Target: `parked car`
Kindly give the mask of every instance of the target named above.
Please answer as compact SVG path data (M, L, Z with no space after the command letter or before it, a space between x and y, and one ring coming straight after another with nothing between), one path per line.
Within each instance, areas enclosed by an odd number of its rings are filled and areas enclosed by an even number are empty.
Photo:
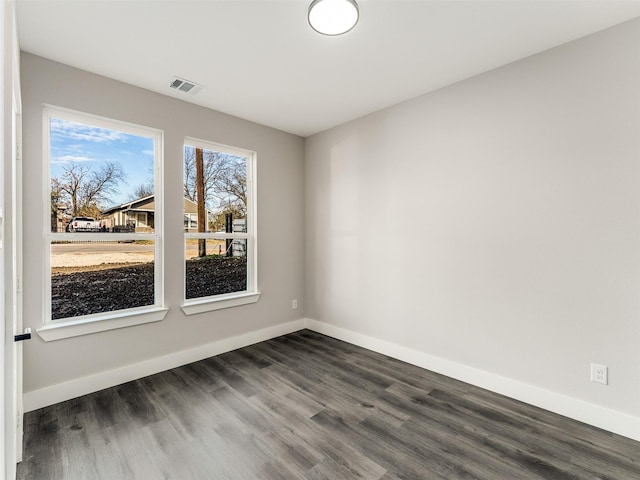
M90 217L73 217L67 226L66 229L67 232L96 232L100 231L100 222Z

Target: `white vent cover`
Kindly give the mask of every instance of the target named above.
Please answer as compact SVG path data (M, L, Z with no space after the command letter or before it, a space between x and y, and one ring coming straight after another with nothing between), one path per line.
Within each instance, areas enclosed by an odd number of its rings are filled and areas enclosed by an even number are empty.
M171 79L169 86L171 88L194 96L198 94L202 91L203 87L199 85L194 82L176 77Z

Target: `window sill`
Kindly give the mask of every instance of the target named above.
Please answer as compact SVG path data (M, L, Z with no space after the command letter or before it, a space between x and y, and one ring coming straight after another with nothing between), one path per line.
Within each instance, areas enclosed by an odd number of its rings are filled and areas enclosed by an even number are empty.
M160 307L148 307L139 310L113 313L103 315L89 318L63 321L55 321L36 330L38 334L43 340L47 342L121 328L159 321L164 319L169 309Z
M249 292L251 293L231 294L214 298L210 298L199 300L190 301L184 304L181 308L185 315L191 315L228 308L255 303L259 300L261 293L259 292Z

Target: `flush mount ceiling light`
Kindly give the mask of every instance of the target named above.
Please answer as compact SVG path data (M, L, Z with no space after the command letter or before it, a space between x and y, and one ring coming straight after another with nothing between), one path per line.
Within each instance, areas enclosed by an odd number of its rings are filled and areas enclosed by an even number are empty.
M359 15L358 7L355 0L313 0L309 7L308 20L311 27L318 32L325 35L340 35L349 31L355 26L358 21Z

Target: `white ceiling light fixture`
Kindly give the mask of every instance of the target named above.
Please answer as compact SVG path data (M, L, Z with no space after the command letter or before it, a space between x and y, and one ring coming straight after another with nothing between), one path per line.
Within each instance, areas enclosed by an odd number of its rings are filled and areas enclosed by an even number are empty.
M309 7L308 18L309 23L312 28L319 33L332 36L344 34L354 28L358 21L359 17L359 11L355 0L313 0Z

